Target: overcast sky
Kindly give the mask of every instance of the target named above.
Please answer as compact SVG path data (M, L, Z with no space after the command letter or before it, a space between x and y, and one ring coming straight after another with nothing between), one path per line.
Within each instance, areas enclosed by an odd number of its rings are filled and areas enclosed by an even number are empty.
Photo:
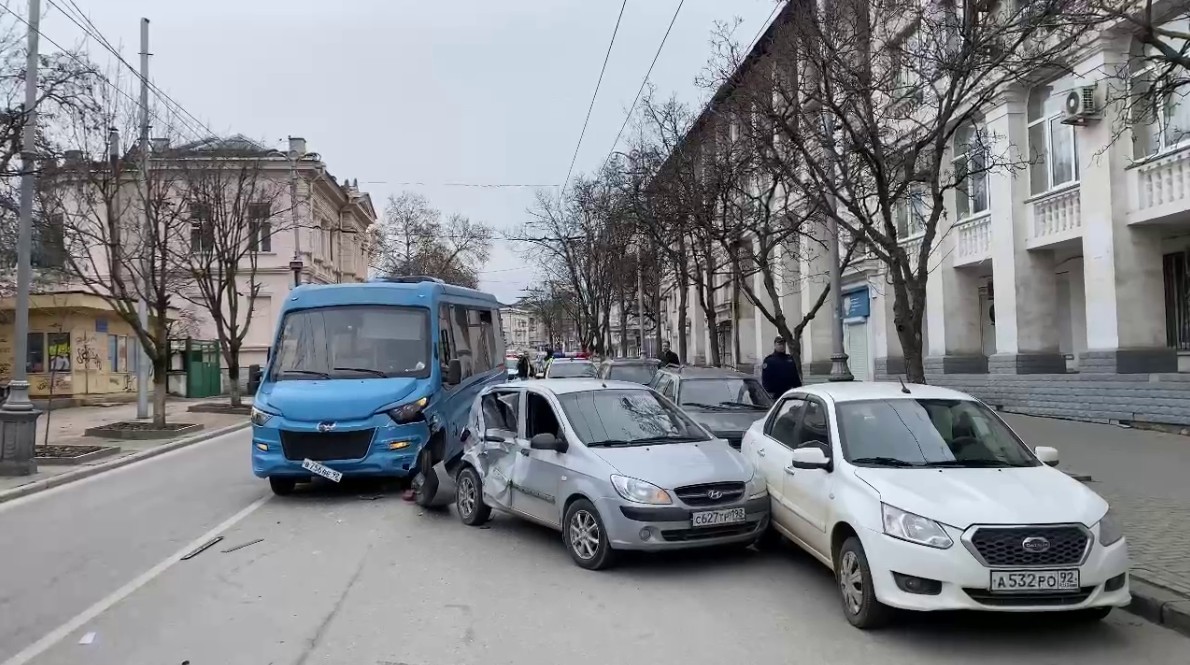
M151 19L151 79L215 132L272 140L280 148L286 135L303 135L337 178L356 178L381 212L387 197L405 190L421 192L445 212L459 212L503 230L513 230L523 223L535 189L447 187L441 183L556 185L564 180L622 0L81 0L73 0L135 66L141 16ZM679 0L629 0L576 166L576 173L593 170L603 163ZM706 64L714 21L741 18L740 41L751 41L774 10L774 0L686 0L651 78L662 94L674 93L694 103L706 97L693 81ZM534 280L533 266L513 243L497 242L480 283L508 303ZM84 35L54 5L69 7L69 0L43 0L45 35L64 45L80 45ZM111 64L114 59L93 42L87 47L96 63Z

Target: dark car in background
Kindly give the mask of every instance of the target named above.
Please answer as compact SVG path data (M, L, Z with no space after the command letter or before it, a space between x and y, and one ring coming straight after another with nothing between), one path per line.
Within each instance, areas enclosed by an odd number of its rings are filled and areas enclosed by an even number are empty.
M772 404L772 400L756 377L735 370L723 368L685 366L660 368L649 385L682 408L691 417L719 437L727 440L732 447L739 449L744 434L755 421L763 418Z
M649 385L660 367L660 361L656 359L642 358L615 358L606 359L600 364L598 376L602 379L627 381L644 385Z

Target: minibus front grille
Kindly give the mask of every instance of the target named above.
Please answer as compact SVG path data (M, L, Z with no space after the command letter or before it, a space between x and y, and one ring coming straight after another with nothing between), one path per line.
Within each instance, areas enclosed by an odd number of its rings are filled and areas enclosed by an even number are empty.
M297 461L308 459L316 461L343 460L354 460L363 458L367 455L374 433L374 428L364 430L329 432L303 432L282 430L281 435L281 442L286 459Z

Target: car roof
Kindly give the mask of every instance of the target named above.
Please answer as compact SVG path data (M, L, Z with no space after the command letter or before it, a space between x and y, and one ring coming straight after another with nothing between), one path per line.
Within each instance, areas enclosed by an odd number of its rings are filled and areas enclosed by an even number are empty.
M661 362L657 359L651 358L607 358L602 361L607 364L619 365L642 364L658 364Z
M520 381L507 382L499 384L496 388L530 388L557 395L572 393L612 389L649 390L646 386L633 382L595 379L597 378L559 378L528 382Z
M661 368L661 371L673 373L684 379L708 378L756 378L752 375L729 368L695 366L668 366Z
M949 399L974 401L973 396L947 388L922 384L902 384L898 381L846 381L844 382L828 382L808 385L795 389L806 394L828 397L837 403L870 400L905 399ZM910 391L905 394L904 389Z
M594 363L588 358L561 357L557 358L552 358L553 362L564 362L587 363Z

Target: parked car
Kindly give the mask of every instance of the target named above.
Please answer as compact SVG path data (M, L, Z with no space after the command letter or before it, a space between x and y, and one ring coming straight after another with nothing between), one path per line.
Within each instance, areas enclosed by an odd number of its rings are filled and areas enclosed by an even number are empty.
M564 545L577 565L592 570L610 566L619 550L665 550L736 543L751 544L765 532L770 507L765 482L742 456L649 388L634 383L586 379L560 379L551 381L509 383L483 391L475 400L467 428L467 449L458 476L456 506L461 521L472 526L483 524L495 508L562 530Z
M515 356L506 356L505 361L506 375L509 380L519 377L518 365L519 361L519 357Z
M589 360L574 358L553 358L548 363L542 377L547 379L562 378L595 378L598 373L596 365Z
M660 360L645 358L609 358L601 362L598 369L598 377L613 380L623 380L645 385L650 384L660 365Z
M695 420L718 436L727 440L732 447L739 449L744 434L753 423L764 416L773 402L759 381L753 376L730 369L691 366L671 367L660 368L650 385L664 396L676 403Z
M916 610L1074 611L1091 620L1130 603L1127 544L1120 526L1102 497L1056 468L1059 453L1051 447L1029 448L995 412L967 394L933 386L857 382L820 384L790 391L744 436L742 450L767 480L773 508L773 528L834 570L846 619L859 628L875 628L889 618L889 607Z

